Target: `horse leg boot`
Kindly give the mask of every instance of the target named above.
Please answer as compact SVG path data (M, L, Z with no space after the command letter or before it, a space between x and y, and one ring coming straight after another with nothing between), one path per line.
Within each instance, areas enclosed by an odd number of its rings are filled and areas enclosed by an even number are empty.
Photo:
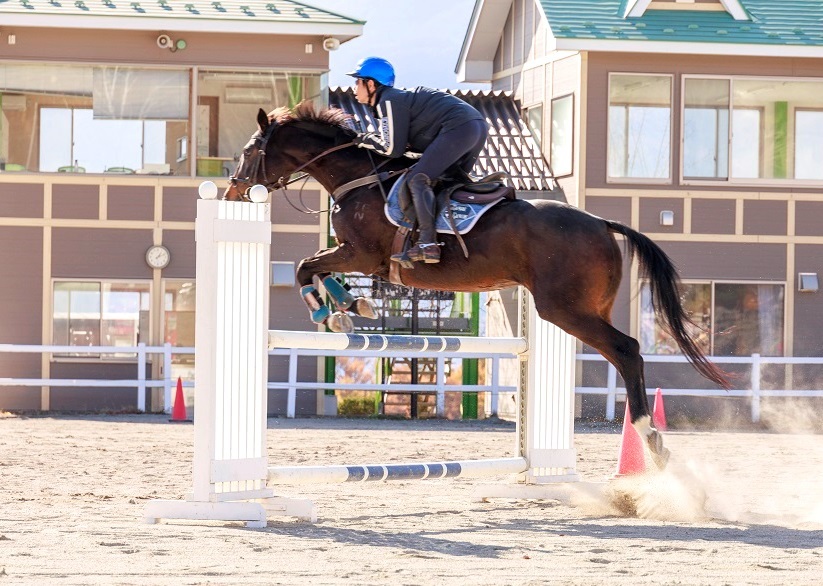
M417 173L410 182L409 186L419 224L420 233L417 243L407 251L406 256L413 261L421 261L425 263L438 263L440 259L440 250L436 240L435 220L436 202L429 177L422 173Z

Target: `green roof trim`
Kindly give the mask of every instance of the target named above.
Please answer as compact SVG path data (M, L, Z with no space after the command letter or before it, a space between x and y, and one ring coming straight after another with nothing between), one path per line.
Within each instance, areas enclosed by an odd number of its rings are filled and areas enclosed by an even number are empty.
M242 20L260 22L338 24L364 25L364 21L359 20L293 0L0 0L0 14L20 14L33 15L135 17L198 20Z
M627 0L540 0L553 35L558 39L634 41L652 41L818 47L823 45L823 3L819 0L742 0L740 3L752 20L736 20L725 11L711 10L660 10L650 6L641 17L622 17L626 10Z

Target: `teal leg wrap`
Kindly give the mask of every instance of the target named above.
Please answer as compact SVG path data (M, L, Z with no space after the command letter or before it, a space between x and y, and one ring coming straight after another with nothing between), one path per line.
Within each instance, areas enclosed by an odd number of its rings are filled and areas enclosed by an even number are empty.
M311 319L315 324L324 324L331 312L328 306L324 304L315 288L311 284L301 288L300 293L310 312Z
M336 306L341 310L347 310L354 303L355 299L349 292L337 279L330 275L322 279L322 281L327 291L332 298Z

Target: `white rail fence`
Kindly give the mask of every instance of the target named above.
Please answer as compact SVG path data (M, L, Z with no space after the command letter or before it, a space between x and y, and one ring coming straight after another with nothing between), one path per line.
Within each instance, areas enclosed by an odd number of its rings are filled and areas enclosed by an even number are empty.
M516 393L516 385L500 384L500 360L515 359L515 355L495 353L462 353L449 357L432 353L414 354L419 358L433 358L437 360L436 380L434 384L362 383L329 383L298 380L298 357L350 356L357 357L409 357L401 352L384 352L341 350L276 349L268 351L270 356L289 356L288 381L268 381L267 389L287 391L287 417L295 417L296 392L301 389L377 391L399 393L436 393L437 414L443 413L446 392L477 392L488 393L491 413L497 415L500 393ZM107 355L136 354L136 379L106 379L14 378L0 377L0 388L14 386L108 388L117 387L137 389L137 410L146 411L146 389L164 388L164 409L170 413L176 381L171 378L173 355L194 354L194 347L152 346L141 344L132 347L92 346L24 345L0 344L0 353L75 354L79 352ZM764 365L823 365L823 357L768 357L755 354L745 357L710 357L711 361L721 364L747 364L751 374L749 388L726 390L719 389L663 388L664 396L715 397L744 397L751 399L751 421L760 421L761 399L765 397L823 397L823 389L762 389L762 370ZM445 384L445 361L451 358L474 358L491 360L490 384L464 385ZM617 387L617 372L613 365L607 364L606 386L577 386L574 391L579 395L604 395L606 399L606 420L615 420L616 402L625 400L625 387ZM149 357L155 355L161 357L166 378L158 379L147 378L146 373ZM645 363L685 364L687 360L682 356L643 355ZM579 362L605 362L604 358L598 354L576 354ZM193 381L184 381L183 386L189 389L195 385Z

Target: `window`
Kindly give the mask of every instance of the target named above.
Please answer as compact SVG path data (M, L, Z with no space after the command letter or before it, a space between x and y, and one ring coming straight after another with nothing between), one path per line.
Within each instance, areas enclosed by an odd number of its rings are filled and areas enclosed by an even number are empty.
M664 180L670 178L672 76L612 74L609 81L608 148L608 174L610 179L643 179Z
M321 75L290 72L241 72L202 70L198 77L196 150L192 144L192 155L197 157L197 176L229 176L234 170L239 152L256 128L256 117L259 107L268 112L278 107L291 107L304 100L312 100L319 106L325 106L327 100L326 83Z
M823 81L768 78L712 78L684 77L683 150L683 179L732 181L737 180L823 180L823 167L820 163L823 152Z
M694 325L688 327L691 336L705 353L718 356L749 356L754 353L769 356L782 356L784 352L784 296L785 288L784 284L766 283L691 282L683 284L681 300ZM657 323L651 307L649 286L645 283L641 289L640 332L641 352L649 354L679 354L676 343Z
M140 173L189 174L188 166L177 163L170 147L178 137L188 135L189 97L188 70L154 69L112 66L82 66L38 64L0 64L0 163L6 168L43 172Z
M534 137L535 142L542 148L543 111L542 105L538 105L529 108L525 110L527 124L529 129Z
M557 177L571 175L573 171L573 147L574 95L570 95L552 100L551 121L551 147L550 156L552 173Z
M728 80L702 79L687 79L685 85L683 138L684 146L683 177L706 178L728 178L729 113L730 85Z
M79 346L78 351L61 355L76 357L100 357L97 353L81 352L80 346L134 346L143 341L148 341L149 325L150 287L148 283L77 282L54 282L53 297L53 345ZM103 358L122 358L134 357L135 353L102 354Z
M193 347L195 343L195 328L196 284L190 281L165 280L163 294L163 334L164 342L176 347ZM194 354L175 354L172 356L171 377L174 381L179 377L186 379L194 379Z

